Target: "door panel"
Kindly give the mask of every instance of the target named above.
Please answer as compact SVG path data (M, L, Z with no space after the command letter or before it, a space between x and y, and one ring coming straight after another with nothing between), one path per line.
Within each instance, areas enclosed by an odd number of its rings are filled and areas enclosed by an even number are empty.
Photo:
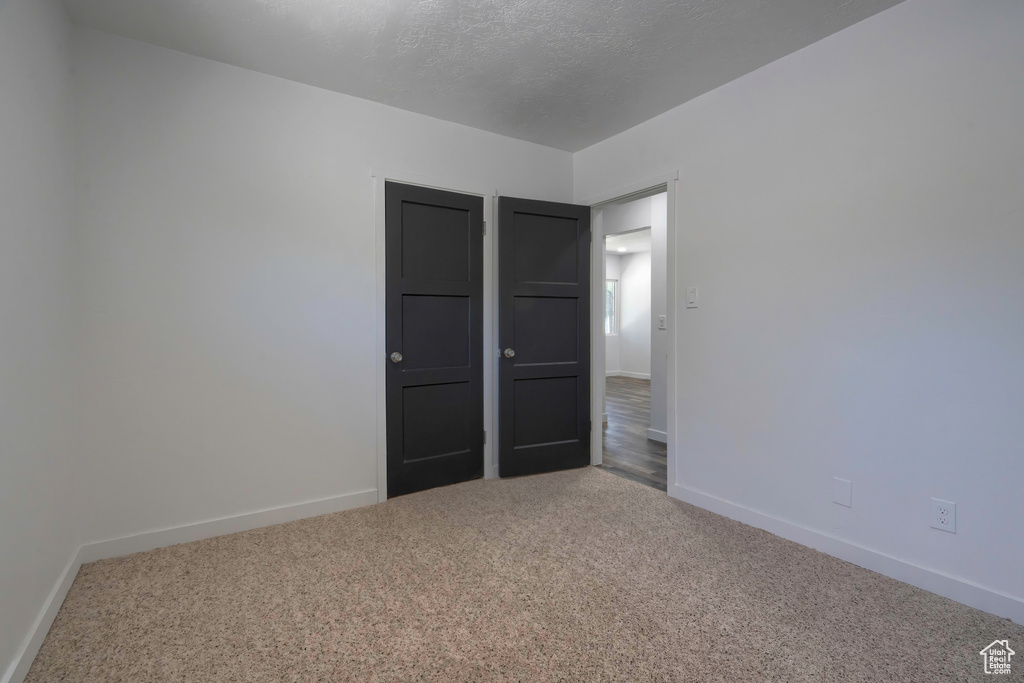
M577 362L579 353L578 302L575 298L533 297L515 297L513 305L514 348L516 352L516 364L520 365Z
M388 497L483 477L483 372L482 343L483 285L483 198L388 182L385 186L386 298L386 353L402 355L386 362L387 446Z
M472 399L470 382L405 387L403 391L403 422L405 445L404 460L408 462L453 455L468 454L472 451L473 442L481 436L472 429L468 412L450 410L449 405L466 405Z
M516 381L514 386L515 414L514 434L517 449L528 448L577 440L580 436L577 419L578 383L575 377L557 377L555 378L523 379Z
M554 283L577 284L579 271L577 246L579 224L576 220L559 216L540 215L523 212L514 212L515 230L513 238L514 268L514 283ZM512 201L528 201L524 200L507 200Z
M499 201L499 335L502 348L514 351L513 357L500 357L499 386L500 476L515 476L585 466L590 463L590 326L590 207L586 207L501 197Z
M469 367L472 341L470 321L470 297L407 295L402 298L403 319L402 324L402 352L405 357L403 365L406 370L413 369L455 367Z
M449 207L407 202L403 204L402 241L402 276L410 280L470 282L470 230L464 210Z

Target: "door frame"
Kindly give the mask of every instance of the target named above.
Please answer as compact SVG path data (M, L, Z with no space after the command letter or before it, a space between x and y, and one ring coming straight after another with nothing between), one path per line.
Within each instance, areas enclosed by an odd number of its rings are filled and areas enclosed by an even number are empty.
M386 299L385 182L389 181L482 197L484 202L483 214L485 225L483 248L483 339L484 428L487 436L483 451L485 480L497 477L497 424L495 414L497 403L497 370L496 355L488 350L496 348L497 304L497 285L495 219L498 190L481 186L473 178L461 178L448 174L426 175L392 169L375 167L371 171L374 196L375 231L375 360L374 364L376 384L376 453L377 502L387 501L387 458L386 387Z
M668 488L671 492L676 480L677 428L677 332L680 316L676 295L679 256L677 252L677 205L679 170L674 170L598 194L578 203L591 207L592 252L591 265L592 307L591 336L592 357L591 368L591 422L593 426L591 438L591 465L600 465L603 460L603 422L606 369L604 323L604 287L605 275L603 210L606 206L659 193L662 187L667 194L666 241L666 278L667 346L668 350L666 388L667 472Z

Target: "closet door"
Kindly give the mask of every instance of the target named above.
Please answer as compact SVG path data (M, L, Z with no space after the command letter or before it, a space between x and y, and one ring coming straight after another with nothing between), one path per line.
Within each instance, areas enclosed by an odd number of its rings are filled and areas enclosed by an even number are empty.
M499 362L499 467L502 478L585 466L590 464L590 207L503 197L499 198L499 342L501 346Z
M483 364L482 354L483 276L483 198L388 182L385 187L386 293L386 334L387 488L389 497L483 477Z

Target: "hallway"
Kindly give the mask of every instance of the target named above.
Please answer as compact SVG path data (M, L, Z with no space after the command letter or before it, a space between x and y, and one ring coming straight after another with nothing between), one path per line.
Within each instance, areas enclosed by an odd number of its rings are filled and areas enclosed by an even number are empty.
M651 381L626 377L607 377L606 382L606 406L608 421L603 427L603 468L615 474L663 491L667 491L667 448L665 444L647 439L647 431L649 426Z

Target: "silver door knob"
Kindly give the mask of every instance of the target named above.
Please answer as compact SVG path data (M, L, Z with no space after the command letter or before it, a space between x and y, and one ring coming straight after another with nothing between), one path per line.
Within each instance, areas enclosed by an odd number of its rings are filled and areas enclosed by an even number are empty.
M503 353L503 355L507 358L513 358L515 355L515 350L511 348L506 348Z
M394 363L400 363L403 359L403 355L397 351L390 354L390 360Z

